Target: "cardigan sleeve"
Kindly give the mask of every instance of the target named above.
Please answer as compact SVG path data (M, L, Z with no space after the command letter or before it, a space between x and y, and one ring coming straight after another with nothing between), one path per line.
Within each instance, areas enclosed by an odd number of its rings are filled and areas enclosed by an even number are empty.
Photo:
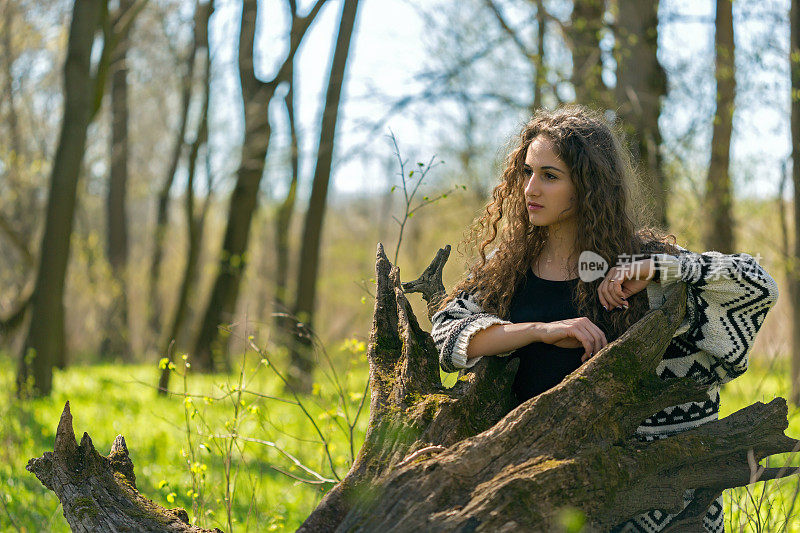
M467 360L467 347L472 336L477 332L496 324L509 324L512 323L499 317L483 311L475 294L464 291L458 294L442 309L432 317L432 326L431 335L438 350L440 366L446 372L455 372L460 369L473 367L482 357L477 357Z
M748 365L748 353L768 311L775 303L778 297L777 283L758 263L751 255L745 253L725 254L715 251L696 253L683 249L678 257L667 254L653 254L652 257L660 275L660 282L682 281L686 283L689 294L687 305L687 315L691 317L688 329L679 336L685 345L697 352L705 352L706 358L691 357L693 361L704 361L708 367L690 373L710 376L712 382L725 383L745 372Z

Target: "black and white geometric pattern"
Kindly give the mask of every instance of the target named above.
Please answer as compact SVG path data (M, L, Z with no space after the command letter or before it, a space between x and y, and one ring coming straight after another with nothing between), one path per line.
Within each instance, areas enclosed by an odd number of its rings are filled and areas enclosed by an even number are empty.
M473 296L465 292L461 292L442 310L435 314L432 318L433 327L431 333L440 355L440 366L446 372L455 372L463 368L468 368L474 365L480 358L475 358L467 362L466 352L467 346L472 336L479 331L495 324L510 324L510 322L493 315L484 312Z
M648 284L648 297L658 297L650 292L650 287L665 290L665 282L684 281L691 295L687 302L692 306L692 323L673 345L664 359L663 368L675 375L694 375L708 382L726 383L746 371L748 353L768 311L778 298L777 284L749 254L740 253L727 255L712 251L700 254L685 251L678 257L658 253L653 256L662 273L662 284Z
M661 531L669 525L677 514L670 514L657 510L651 510L619 525L611 530L614 533L653 533ZM724 533L724 522L723 503L722 496L712 502L703 518L703 523L705 531L709 533ZM689 490L683 494L684 507L688 506L692 499L692 495L693 491Z
M749 351L769 309L774 305L778 297L777 283L751 255L743 253L726 255L715 251L696 253L678 247L681 255L652 254L660 275L660 283L648 283L647 294L651 310L660 306L666 301L666 292L672 283L681 282L687 284L687 302L685 319L676 331L656 371L664 379L690 376L708 386L708 399L702 402L691 402L669 407L647 418L636 430L636 437L644 442L664 438L719 418L719 386L742 374L747 368ZM503 324L509 321L482 311L475 293L461 292L433 317L431 334L439 352L440 365L444 371L451 372L473 366L481 357L466 360L466 349L473 334L494 324ZM630 521L630 531L656 532L661 530L672 517L660 511L652 511ZM704 522L708 531L723 531L721 498L709 508Z

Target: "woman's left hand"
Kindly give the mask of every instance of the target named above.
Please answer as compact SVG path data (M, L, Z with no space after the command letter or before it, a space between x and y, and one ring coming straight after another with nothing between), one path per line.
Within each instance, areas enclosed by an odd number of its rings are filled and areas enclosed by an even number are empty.
M626 263L613 267L606 273L605 277L598 287L598 294L601 304L609 311L619 307L627 309L628 305L626 299L630 296L639 292L647 286L654 272L653 262L650 258Z

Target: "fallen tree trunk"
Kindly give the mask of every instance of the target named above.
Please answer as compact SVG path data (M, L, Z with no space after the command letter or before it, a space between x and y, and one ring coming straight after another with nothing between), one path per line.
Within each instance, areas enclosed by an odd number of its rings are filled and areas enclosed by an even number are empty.
M81 533L134 531L138 532L197 533L211 533L221 531L204 529L190 525L187 512L182 509L166 509L143 497L136 489L135 476L124 438L120 434L115 440L107 457L101 456L96 450L88 434L84 433L80 443L76 443L69 403L67 401L58 425L53 452L45 452L42 457L30 460L26 468L37 476L43 485L54 492L62 504L64 515L73 532Z
M797 469L762 468L757 462L770 455L795 450L799 442L783 434L788 425L786 401L779 397L768 404L756 403L723 419L664 440L640 443L633 434L640 421L667 406L702 398L706 389L690 379L660 380L654 371L685 313L686 292L682 284L675 284L663 307L652 311L556 387L515 408L510 389L518 362L498 357L484 358L447 390L440 382L436 349L429 334L421 329L403 290L423 292L431 313L442 296L441 272L450 250L444 248L419 280L401 285L398 268L391 266L379 244L376 267L377 291L368 356L370 367L370 418L365 442L346 477L328 493L299 531L395 531L438 530L459 531L552 530L565 506L584 513L592 530L607 530L637 514L654 508L680 514L671 524L672 531L700 531L706 506L726 488L792 475ZM74 512L75 493L58 492L48 463L58 463L45 454L27 467L61 498L65 514ZM125 514L119 510L142 497L122 480L125 490L114 489L130 500L103 499L105 514ZM682 511L685 489L695 489L694 503ZM64 439L57 435L55 457L58 453Z

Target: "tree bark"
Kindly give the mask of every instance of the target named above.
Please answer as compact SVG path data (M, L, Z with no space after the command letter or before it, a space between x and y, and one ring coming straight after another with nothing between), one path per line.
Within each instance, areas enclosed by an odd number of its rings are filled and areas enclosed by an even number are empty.
M443 249L419 281L400 285L399 274L379 248L376 270L378 289L369 351L371 403L370 421L365 443L347 477L326 496L300 531L333 530L350 531L477 530L553 530L559 510L568 505L585 513L591 527L604 531L649 508L681 510L683 489L694 488L715 496L725 488L751 483L748 453L757 461L771 454L792 450L798 442L782 434L788 425L785 401L777 399L767 405L757 403L723 419L665 440L646 443L636 440L633 433L641 420L664 407L704 396L704 388L689 379L661 381L654 371L685 313L686 287L676 286L662 308L654 310L558 386L512 409L510 386L518 363L502 358L485 358L448 390L439 383L436 350L428 334L421 331L403 291L423 291L431 314L443 292L440 275L449 250ZM760 480L781 477L796 469L775 469L762 470ZM681 521L701 520L706 508L701 506L682 515Z
M33 228L30 223L21 228L11 221L18 221L23 213L30 213L36 210L36 202L33 194L23 194L21 179L21 161L27 160L27 153L23 148L22 136L19 126L19 121L14 83L13 65L17 57L12 41L16 12L15 5L7 0L2 6L2 15L3 27L0 37L2 44L3 96L7 109L5 120L8 131L11 153L8 159L5 177L9 187L16 192L17 200L10 206L4 206L4 213L0 213L0 232L17 251L24 265L24 270L31 271L35 268L35 260L30 248L31 233ZM16 332L22 325L28 310L35 278L26 272L27 281L8 314L0 318L0 337L8 349L11 345L11 340Z
M252 219L256 206L259 188L271 135L271 127L268 116L268 107L277 86L270 84L264 84L255 78L253 51L257 14L257 4L255 0L245 0L242 12L239 45L239 69L244 108L245 135L241 151L241 161L237 174L237 181L230 200L228 221L219 260L219 271L215 281L192 356L199 370L212 371L218 366L214 360L214 352L223 353L224 349L218 330L220 324L230 322L234 312L240 284L246 262L246 251Z
M722 419L663 440L640 442L633 435L641 420L667 406L704 397L706 388L687 378L662 381L654 371L685 313L686 287L676 283L662 307L653 310L556 387L514 408L511 389L518 361L499 357L483 358L448 390L440 384L437 351L429 334L421 329L403 290L423 292L431 313L444 292L440 277L449 250L442 250L420 279L404 285L379 244L376 266L377 290L369 348L370 419L365 441L346 477L330 490L298 531L549 531L557 529L557 517L562 509L569 506L585 514L590 530L607 530L648 509L681 512L684 489L694 488L697 500L676 518L672 530L696 531L708 505L723 489L796 474L797 468L761 468L757 463L765 457L795 449L800 442L783 434L788 425L786 403L781 397L767 404L756 403ZM50 488L55 489L47 468L75 438L65 440L67 408L57 433L56 452L31 461L29 468ZM118 516L141 496L129 490L121 502L97 501L103 516ZM95 460L70 463L69 475L84 479L84 471L94 467ZM80 496L56 491L67 513L77 507ZM125 480L133 467L126 455L121 461Z
M101 19L102 1L86 0L74 3L64 68L64 112L59 140L51 173L45 225L38 258L38 270L31 305L31 316L17 375L18 392L23 393L31 387L34 394L49 394L52 383L52 367L65 359L65 344L63 294L79 175L93 102L96 97L92 88L94 84L90 71L91 48Z
M210 50L205 42L203 101L198 129L190 150L188 174L185 192L185 210L188 247L183 275L178 293L176 306L171 324L161 351L170 361L174 350L169 347L176 343L187 316L189 308L189 298L197 276L197 270L205 224L205 219L212 192L210 187L207 193L206 199L199 213L196 214L194 186L199 152L203 145L208 151L208 117L210 90ZM167 393L171 371L168 365L161 371L157 392L163 395ZM202 34L207 35L209 17L213 11L214 0L209 0L204 11L208 15L203 19Z
M79 445L76 440L73 428L69 401L63 410L56 434L53 452L46 452L42 457L29 460L26 469L37 476L43 485L54 492L62 503L64 515L72 531L78 533L130 531L160 533L221 533L219 529L209 530L190 525L187 512L182 509L165 509L138 493L133 467L124 438L119 434L115 440L107 457L100 455L96 450L88 434L84 433Z
M545 58L544 47L546 24L544 9L544 5L542 0L535 0L536 10L537 36L537 53L534 60L535 75L534 84L534 94L531 106L531 111L533 112L542 106L542 91L547 81L547 73L545 65Z
M206 309L199 334L192 354L197 368L203 371L213 371L217 366L214 359L214 352L218 353L226 368L228 364L225 343L218 330L219 325L230 321L234 313L242 276L247 263L246 253L252 218L256 208L259 188L271 135L268 108L278 85L286 79L290 66L308 28L318 13L325 0L318 0L311 8L308 15L300 17L293 11L292 15L289 52L274 78L267 83L256 78L254 67L253 50L258 7L256 0L244 0L241 18L238 61L244 109L245 134L236 184L230 200L227 224L222 249L219 256L219 268Z
M10 138L10 147L14 155L10 164L11 181L16 181L19 176L17 175L19 158L22 154L22 139L20 133L16 99L16 94L13 88L14 79L12 66L15 59L12 37L12 32L16 5L8 0L3 4L3 31L2 35L4 82L3 86L4 96L8 109L7 122Z
M293 325L297 322L290 315L288 287L289 277L289 232L295 208L299 175L299 145L296 125L294 92L295 80L292 66L289 73L289 88L285 98L285 103L290 132L290 148L291 174L289 186L286 196L276 211L275 240L276 264L275 273L274 319L273 324L276 340L276 344L290 346L295 329Z
M34 279L32 277L22 289L17 298L10 307L10 311L5 315L0 317L0 336L7 342L24 323L30 306L35 285Z
M207 4L198 4L196 8L192 44L186 58L185 65L186 71L183 77L181 107L178 131L176 135L168 169L162 186L159 192L156 207L156 221L153 237L153 248L149 278L149 323L152 335L158 345L158 340L162 331L162 306L159 290L164 243L168 223L170 200L170 193L186 141L185 140L190 102L193 91L195 63L202 36L198 26L198 20L202 20L201 8Z
M711 156L706 184L705 197L706 222L704 243L706 248L724 253L733 253L735 247L733 231L732 198L732 187L729 172L733 114L736 89L734 35L731 0L717 0L716 9L715 56L716 61L715 74L717 87L716 94L716 111L713 120L713 128L711 144Z
M796 405L800 405L800 267L800 232L800 185L800 0L791 0L790 17L790 64L791 86L791 116L790 120L792 147L792 174L794 202L794 240L793 255L789 256L789 282L792 305L792 395L791 400Z
M602 64L600 42L600 33L604 26L605 0L574 0L568 35L573 62L571 80L576 96L576 102L586 105L594 105L604 108L608 107L611 101L609 90L602 79Z
M661 158L659 150L662 142L658 121L661 109L661 102L666 93L666 75L657 58L658 44L658 0L617 0L616 11L616 36L615 54L617 62L617 81L615 96L622 125L629 138L629 145L635 160L641 162L640 173L643 179L642 199L652 216L651 223L664 228L668 228L667 213L667 200L668 186L662 168Z
M127 27L125 33L120 35L114 51L110 95L111 117L110 164L109 182L106 201L107 236L107 254L115 287L115 296L106 314L105 335L100 347L101 357L108 358L120 357L130 360L131 352L128 320L127 279L128 249L127 202L127 194L129 151L128 128L129 123L127 61L130 27ZM115 25L127 14L134 4L134 0L121 0L115 19Z
M316 164L310 197L306 213L301 247L294 314L307 331L313 331L313 320L319 263L320 245L322 237L322 227L327 200L327 193L330 179L336 128L351 39L355 24L359 0L344 0L337 39L332 62L321 124ZM314 366L313 355L313 344L310 335L305 334L296 336L291 351L291 366L289 374L295 390L306 392L311 391L312 379L311 375Z

